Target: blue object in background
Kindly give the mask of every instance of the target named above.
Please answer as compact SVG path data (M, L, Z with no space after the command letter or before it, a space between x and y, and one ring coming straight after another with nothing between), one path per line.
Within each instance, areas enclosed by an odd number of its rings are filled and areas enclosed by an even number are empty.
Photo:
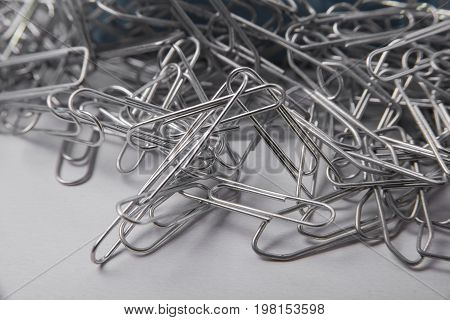
M329 7L336 3L343 2L351 3L355 3L357 1L353 0L311 0L307 2L309 2L311 6L313 6L318 12L322 12L326 11ZM433 0L423 1L425 0L420 0L416 2L428 3L436 7L440 6L439 2L444 2L446 1ZM407 0L398 0L399 2L403 2L407 3L409 1Z
M101 44L106 44L115 42L117 40L117 36L95 27L91 31L91 36L94 43ZM337 3L342 2L350 3L354 3L358 0L308 0L308 3L318 12L322 12L326 11L329 7ZM434 6L438 8L450 8L450 1L444 0L419 0L416 2L423 3L429 3ZM259 12L259 17L258 17L261 21L265 21L269 17L271 13L269 9L268 9L263 12ZM209 4L209 0L183 0L193 4ZM116 0L118 4L122 6L126 6L129 0ZM97 18L101 21L106 19L108 17L108 13L104 13ZM303 15L307 14L304 10L300 4L299 9L299 13ZM126 32L126 21L123 21L123 31ZM221 0L227 5L231 0ZM396 0L402 2L410 2L407 0ZM242 15L245 16L246 12L242 12ZM240 14L239 9L235 13ZM96 4L91 4L94 6Z

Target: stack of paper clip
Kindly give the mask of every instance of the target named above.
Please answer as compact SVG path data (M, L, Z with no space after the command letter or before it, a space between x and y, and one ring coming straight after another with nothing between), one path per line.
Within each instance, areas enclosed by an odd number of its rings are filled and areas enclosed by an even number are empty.
M108 261L120 246L141 255L154 252L208 213L226 211L253 217L261 222L253 238L252 248L258 255L275 260L297 259L359 241L369 244L384 243L399 260L408 265L416 265L429 258L450 260L450 253L438 249L435 238L449 240L449 212L433 212L428 205L437 194L448 191L450 155L450 11L426 4L406 4L402 2L361 0L353 4L337 3L324 12L316 12L307 0L191 1L186 0L114 1L1 0L0 8L0 133L14 135L32 134L39 131L62 140L57 165L57 180L64 185L77 185L87 182L93 173L98 149L110 139L120 139L123 146L112 159L122 175L137 171L148 176L146 183L132 195L116 203L114 220L93 247L91 259L100 264ZM258 172L248 170L247 164L257 148L269 149L268 154L292 180L293 189L281 193L246 183L248 175L257 177ZM264 239L284 236L270 231L270 225L278 221L293 227L300 237L308 238L308 245L293 252L278 251L264 245ZM393 238L406 230L415 234L411 243L417 251L413 257L401 251ZM163 235L148 245L137 244L133 233L152 232L156 227ZM74 179L65 177L64 172L71 167L83 168L83 175ZM242 200L248 193L261 200L249 204ZM108 237L117 238L112 248L106 247L103 242ZM149 161L158 165L151 170L141 170ZM277 210L264 206L275 201Z

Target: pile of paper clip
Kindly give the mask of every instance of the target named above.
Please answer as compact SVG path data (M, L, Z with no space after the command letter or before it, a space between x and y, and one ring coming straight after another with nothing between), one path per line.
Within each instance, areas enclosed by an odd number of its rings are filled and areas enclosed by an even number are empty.
M252 242L252 248L260 256L276 260L292 260L360 241L367 244L384 243L399 260L413 266L428 258L450 260L450 254L436 250L435 239L449 236L450 222L448 212L431 212L429 203L437 193L448 191L450 126L450 11L442 7L393 1L360 1L334 4L325 12L318 12L305 0L194 0L110 1L2 0L0 10L0 132L15 135L39 131L63 140L57 164L57 181L67 185L80 185L92 176L98 148L109 139L120 139L123 146L114 157L118 171L124 174L141 170L145 163L158 163L136 194L119 201L115 207L117 216L93 247L91 259L96 263L105 263L121 246L139 255L152 253L206 214L223 210L251 216L261 221ZM258 172L246 172L247 162L259 147L264 147L292 181L293 189L282 193L246 183L248 176L257 177ZM268 226L276 221L287 223L309 244L293 252L280 252L264 245L261 238L283 236L270 234ZM406 229L413 232L414 256L405 254L392 239ZM147 245L137 244L135 232L146 233L156 229L163 234ZM74 179L65 177L63 168L84 168L83 175ZM261 199L248 204L241 200L246 193ZM291 145L273 133L282 128ZM110 237L117 237L109 250L103 241ZM264 205L268 202L279 202L276 211ZM340 216L350 217L346 226L338 221ZM130 164L130 155L138 156Z

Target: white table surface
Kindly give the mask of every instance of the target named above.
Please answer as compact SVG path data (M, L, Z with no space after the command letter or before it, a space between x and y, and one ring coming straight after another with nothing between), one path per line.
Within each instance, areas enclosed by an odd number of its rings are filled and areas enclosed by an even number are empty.
M119 144L107 143L100 149L95 173L90 181L81 186L67 187L59 184L54 177L56 157L60 144L59 139L35 133L23 137L0 136L0 189L1 199L0 228L0 297L11 299L440 299L450 297L450 262L434 261L423 270L414 270L404 266L381 244L369 247L361 243L355 243L292 262L276 262L263 260L251 250L251 240L260 222L253 218L236 214L210 213L154 254L142 257L123 251L103 267L93 264L89 257L93 242L115 217L114 207L117 201L136 193L145 178L134 175L126 176L117 173L112 157L119 151ZM276 191L291 187L286 176L262 172L258 178L258 186ZM448 216L448 194L436 196L431 204L432 210L442 211ZM410 238L402 244L407 232L394 241L404 250L415 247L415 241ZM288 246L295 247L295 241Z

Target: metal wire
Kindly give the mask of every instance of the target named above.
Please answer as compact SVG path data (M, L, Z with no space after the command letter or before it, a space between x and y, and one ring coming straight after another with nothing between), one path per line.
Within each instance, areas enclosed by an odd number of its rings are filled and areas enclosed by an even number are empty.
M99 147L119 138L121 146L114 161L119 172L125 175L137 171L148 179L135 194L116 202L116 217L92 248L91 260L99 265L109 261L121 246L138 255L152 254L206 214L226 211L240 213L262 221L252 240L252 248L260 256L275 260L297 259L359 241L372 245L382 243L403 263L413 266L430 259L450 260L450 254L436 245L436 237L449 239L450 218L447 213L433 212L429 204L439 192L448 192L450 119L450 15L447 9L425 4L365 0L335 4L325 12L317 12L308 1L220 1L95 1L0 1L0 133L18 135L40 132L62 140L56 168L56 180L69 186L85 183L93 176ZM262 147L268 164L274 161L281 164L277 173L291 179L292 189L282 193L245 182L245 175L258 182L258 176L247 167ZM278 222L295 229L299 237L308 239L307 246L292 252L278 251L264 245L268 238L284 237L268 227ZM416 254L412 257L400 250L393 238L406 230L415 230L411 242ZM136 233L147 233L156 228L163 230L163 235L144 247L136 242ZM74 167L82 171L77 178L66 176ZM103 248L108 237L114 237L113 247Z

